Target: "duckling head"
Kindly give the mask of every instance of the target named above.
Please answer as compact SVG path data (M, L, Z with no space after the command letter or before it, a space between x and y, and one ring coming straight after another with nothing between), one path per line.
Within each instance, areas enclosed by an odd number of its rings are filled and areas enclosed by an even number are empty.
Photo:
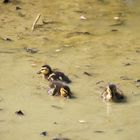
M107 86L107 89L106 87L105 91L102 96L105 100L110 101L111 100L113 95L112 96L112 92L109 86Z
M52 70L50 66L48 65L43 65L39 71L36 73L39 74L50 75L52 72Z
M66 97L70 98L71 96L71 92L69 87L65 85L66 86L61 87L60 90L60 96L65 97Z
M113 99L117 90L116 85L112 84L109 84L106 88L102 95L102 96L105 100L109 101Z
M109 84L108 89L109 87L110 93L112 96L112 97L115 96L116 92L117 94L117 88L115 84Z

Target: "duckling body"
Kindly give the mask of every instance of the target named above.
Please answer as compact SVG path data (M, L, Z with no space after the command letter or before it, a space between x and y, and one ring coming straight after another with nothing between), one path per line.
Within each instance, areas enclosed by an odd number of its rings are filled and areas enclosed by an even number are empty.
M122 92L123 91L121 91L117 88L115 84L110 84L106 87L105 91L101 94L101 97L106 101L111 101L111 100L116 102L120 102L124 100L125 97L124 96Z
M48 90L48 94L54 96L59 96L69 98L73 97L72 96L72 94L70 89L65 83L58 81L51 81L49 87L50 85L50 89Z
M53 71L49 65L43 65L41 69L38 73L39 74L43 74L46 80L47 79L49 81L61 81L67 83L71 83L71 80L67 77L69 76L67 76L62 72L57 71Z

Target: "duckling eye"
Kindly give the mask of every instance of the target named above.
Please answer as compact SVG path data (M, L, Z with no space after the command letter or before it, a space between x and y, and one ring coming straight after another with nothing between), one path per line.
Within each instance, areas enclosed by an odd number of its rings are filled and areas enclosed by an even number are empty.
M41 68L41 70L47 70L45 68Z

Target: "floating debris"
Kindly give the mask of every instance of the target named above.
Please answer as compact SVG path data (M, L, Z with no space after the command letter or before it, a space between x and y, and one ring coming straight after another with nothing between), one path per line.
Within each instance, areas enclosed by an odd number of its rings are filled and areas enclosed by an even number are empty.
M7 37L1 37L2 40L7 41L13 41L11 38Z
M63 109L63 108L55 105L51 105L51 107L58 109Z
M37 64L33 63L30 65L33 67L37 67Z
M16 5L16 10L21 10L21 7L17 6Z
M81 123L86 123L86 121L84 120L78 120L80 124Z
M121 20L119 20L115 23L110 25L111 26L120 26L125 24L125 21Z
M35 48L32 48L24 47L24 50L29 53L33 54L38 52L39 51Z
M11 0L5 0L2 2L6 4L11 2Z
M53 122L53 124L59 124L57 122Z
M96 130L93 132L98 133L104 133L104 131L100 130Z
M8 38L3 39L6 41L12 41L12 39Z
M96 85L104 82L105 81L101 80L97 82L96 81Z
M82 14L87 14L87 12L85 12L87 11L78 10L74 11L74 12Z
M38 14L36 18L33 23L32 27L31 28L31 29L33 32L35 28L37 23L41 16L41 14Z
M93 75L87 72L82 73L88 76L92 76Z
M86 20L87 18L85 16L81 15L80 18L82 20Z
M120 17L118 16L113 17L114 20L120 20Z
M119 31L117 30L119 29L113 29L110 31L115 32Z
M61 52L63 50L59 49L56 49L55 52Z
M1 51L0 49L0 53L13 54L15 52L11 51Z
M47 131L43 131L43 133L42 131L40 135L47 136L48 136L48 132Z
M20 116L24 116L24 113L20 110L18 111L17 111L14 113Z
M131 80L133 79L126 77L128 76L121 76L120 79L125 80Z
M130 66L132 64L130 63L125 63L124 66Z
M66 36L67 38L80 35L91 35L91 33L86 31L84 32L80 31L82 32L78 31L76 32L68 33Z
M61 22L50 20L52 21L46 21L45 19L41 21L44 23L42 24L59 24Z

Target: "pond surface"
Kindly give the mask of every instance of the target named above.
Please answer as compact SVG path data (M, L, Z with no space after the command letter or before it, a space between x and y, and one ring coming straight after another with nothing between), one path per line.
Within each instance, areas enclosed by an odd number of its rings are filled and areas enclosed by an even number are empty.
M107 140L111 138L114 140L131 140L133 139L138 140L140 136L139 129L140 131L140 115L139 111L140 105L140 83L136 82L140 77L139 67L140 63L140 30L139 26L140 16L140 9L139 7L140 1L136 0L70 0L61 1L49 0L43 0L39 1L35 0L20 0L22 1L15 0L11 3L5 4L0 4L0 56L0 110L0 140L41 140L46 139L50 140L54 137L60 136L68 138L72 140ZM49 64L53 68L62 71L70 77L73 82L70 87L76 98L69 100L57 97L52 97L47 94L48 82L35 73L45 64ZM111 103L104 103L100 98L100 94L108 83L115 83L124 93L127 97L127 102L119 104ZM42 14L33 31L31 31L32 24L38 14ZM20 117L14 113L20 109L25 115ZM40 135L42 131L47 131L47 137ZM28 51L29 48L33 48L35 52ZM91 76L84 74L88 72Z

